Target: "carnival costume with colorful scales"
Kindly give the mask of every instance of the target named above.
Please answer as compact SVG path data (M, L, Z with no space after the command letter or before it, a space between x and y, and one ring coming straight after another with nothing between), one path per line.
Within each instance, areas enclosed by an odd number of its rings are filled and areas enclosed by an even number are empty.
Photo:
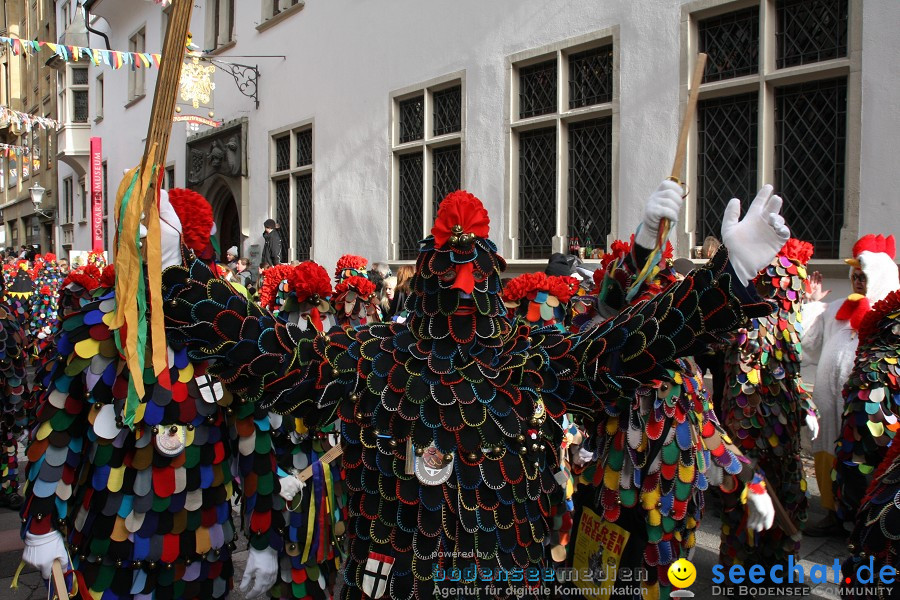
M345 467L350 490L349 555L345 564L342 598L430 598L435 592L434 570L471 566L508 569L541 565L548 531L547 518L562 496L555 475L559 472L560 416L568 410L592 416L643 382L666 378L664 363L695 351L697 343L743 324L746 318L768 314L769 306L755 303L726 270L726 253L656 297L583 334L547 332L534 336L526 326L510 326L500 299L500 274L506 265L488 236L489 219L479 199L459 191L442 201L432 235L423 242L407 306L411 315L406 324L377 324L323 334L280 323L214 278L202 261L163 272L167 324L172 335L188 344L190 355L217 359L209 369L233 391L265 408L300 418L311 427L341 418ZM486 595L476 582L465 596ZM541 400L545 415L534 420ZM759 227L762 221L755 216L748 227Z
M755 281L760 295L774 302L776 311L767 317L752 320L750 326L740 331L735 342L726 347L726 384L722 418L738 447L749 457L755 460L790 517L791 522L800 525L806 521L807 511L806 481L800 456L800 432L808 416L817 417L810 393L804 386L800 373L802 324L801 305L808 288L806 266L813 253L812 244L791 238L767 268L760 272ZM719 559L722 564L760 564L767 566L785 563L791 555L797 556L800 545L799 537L793 538L777 527L749 536L738 493L724 496L722 539Z
M168 367L158 379L145 373L146 392L135 406L128 403L129 373L117 347L117 333L109 328L118 299L111 287L97 287L89 293L90 277L76 276L66 285L80 288L65 307L58 344L59 356L53 364L28 451L29 465L26 500L22 510L23 534L31 540L65 531L78 587L90 589L94 598L225 598L232 586L233 565L230 558L238 536L232 519L231 497L238 489L234 477L239 475L250 545L257 549L281 549L284 501L280 498L267 411L241 400L207 375L208 361L189 358L185 348L173 343L168 346ZM208 203L193 191L172 189L169 193L171 206L161 201L163 224L183 233L184 243L202 257L208 257L212 215Z

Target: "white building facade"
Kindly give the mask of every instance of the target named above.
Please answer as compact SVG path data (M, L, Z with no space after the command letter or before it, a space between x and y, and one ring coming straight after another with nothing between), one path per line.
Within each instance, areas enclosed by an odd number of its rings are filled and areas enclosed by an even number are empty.
M222 249L239 244L242 255L258 256L264 219L276 218L286 239L288 259L314 259L329 269L344 252L397 263L415 259L416 242L428 233L438 201L448 191L464 187L483 200L492 218L491 236L517 270L544 264L551 251L567 251L572 236L601 248L610 240L630 235L639 221L643 201L670 172L694 59L699 50L710 54L686 161L687 207L674 240L684 256L708 234L717 235L722 208L733 195L749 202L760 184L771 181L786 199L788 221L798 236L815 242L817 265L827 274L847 279L838 262L862 233L900 233L900 214L893 170L895 141L900 138L900 72L893 65L900 52L900 4L894 0L470 0L422 2L418 0L199 0L192 16L193 41L216 60L258 66L258 108L222 66L215 75L214 117L224 125L191 133L183 123L174 123L164 184L193 187L213 203ZM112 205L122 172L140 162L157 71L89 67L90 135L102 137L110 233ZM159 5L141 0L87 0L94 29L107 35L112 49L159 52L168 15ZM69 180L77 214L84 174L60 165L60 212ZM56 238L76 249L90 248L90 228L75 224ZM92 32L89 45L102 48L105 40Z

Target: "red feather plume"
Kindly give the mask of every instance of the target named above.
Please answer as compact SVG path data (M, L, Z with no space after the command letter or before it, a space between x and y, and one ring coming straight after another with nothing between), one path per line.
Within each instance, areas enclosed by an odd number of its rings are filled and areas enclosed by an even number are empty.
M318 264L312 261L306 261L294 267L293 266L288 278L290 290L295 293L298 301L303 302L313 296L317 296L322 300L332 295L331 280L326 270Z
M439 205L438 214L431 232L434 238L436 247L443 247L448 241L454 226L460 225L463 233L471 233L480 238L488 238L489 232L490 218L481 201L473 195L463 190L458 190L447 195Z
M173 188L168 191L169 200L181 222L182 230L182 239L185 245L199 254L204 254L211 244L211 233L213 225L213 216L210 204L204 197L195 191L181 188Z
M340 295L345 293L350 289L354 289L361 298L366 299L374 293L376 285L366 278L358 276L350 276L335 287L335 295Z

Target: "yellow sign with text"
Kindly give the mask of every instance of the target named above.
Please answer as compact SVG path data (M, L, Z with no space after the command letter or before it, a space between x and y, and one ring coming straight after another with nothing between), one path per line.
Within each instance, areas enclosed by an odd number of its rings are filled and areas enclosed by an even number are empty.
M616 581L616 576L623 550L629 537L629 532L614 524L605 521L590 509L584 508L575 539L573 558L573 568L581 574L587 570L594 574L594 581L587 581L579 577L576 582L587 600L609 600Z

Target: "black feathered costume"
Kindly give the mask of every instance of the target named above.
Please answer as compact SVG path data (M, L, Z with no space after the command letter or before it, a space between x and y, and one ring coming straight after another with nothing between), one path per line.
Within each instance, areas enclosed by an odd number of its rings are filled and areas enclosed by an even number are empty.
M442 201L432 236L423 241L407 305L410 315L406 324L376 324L324 334L280 322L220 281L199 260L163 273L164 305L171 338L187 345L190 356L215 359L209 368L235 393L267 409L301 418L312 427L340 418L347 483L350 490L349 555L344 568L343 598L431 598L442 574L455 567L470 575L476 565L479 571L536 567L545 562L544 543L551 531L546 518L563 498L558 479L562 416L566 411L592 415L623 394L631 394L640 382L666 378L667 361L695 352L713 333L732 330L751 317L769 313L769 306L754 303L728 272L725 253L653 299L630 308L597 327L578 335L548 330L537 332L508 323L499 293L505 262L488 236L489 218L477 197L457 191ZM497 597L473 582L463 597Z

